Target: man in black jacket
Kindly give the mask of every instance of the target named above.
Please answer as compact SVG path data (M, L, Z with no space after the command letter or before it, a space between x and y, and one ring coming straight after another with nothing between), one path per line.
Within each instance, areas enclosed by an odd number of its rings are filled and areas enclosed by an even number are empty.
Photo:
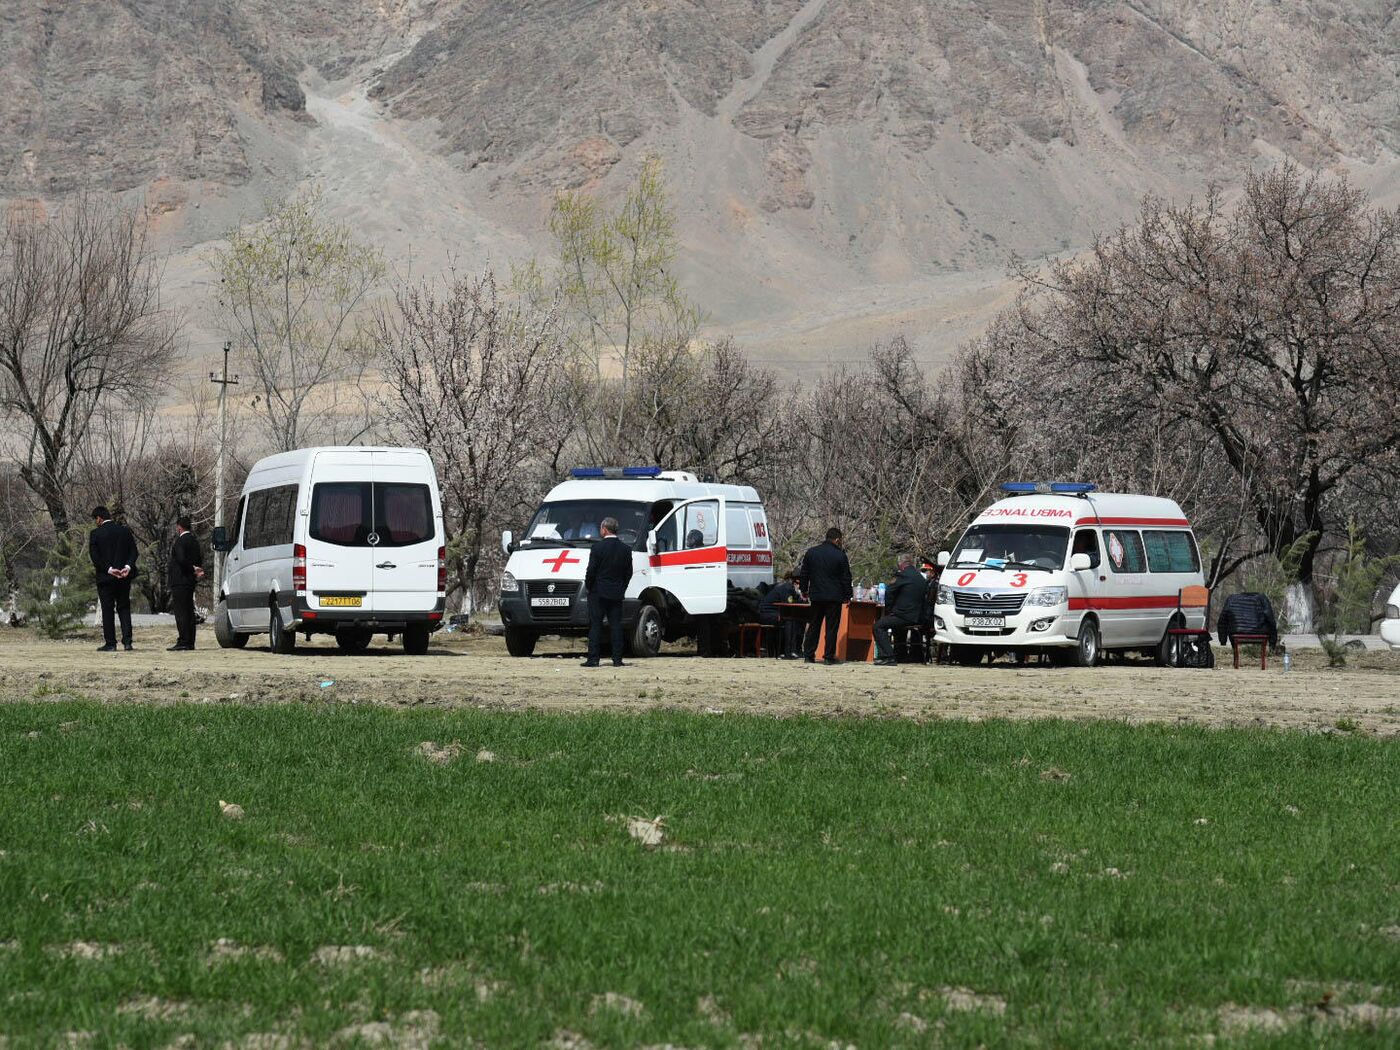
M96 526L90 534L90 557L94 567L102 620L104 643L98 651L116 651L115 617L120 619L123 647L129 651L133 649L130 603L130 588L136 569L138 550L134 536L126 526L115 522L105 505L93 509Z
M758 607L759 622L765 625L777 625L779 634L779 650L781 659L797 659L800 642L800 620L791 615L784 616L778 606L804 601L800 588L799 574L794 570L782 581L770 588L761 598ZM807 610L794 610L803 612Z
M913 555L901 554L898 559L898 571L886 589L885 613L874 625L876 652L875 664L879 666L892 666L896 664L891 633L893 629L907 629L920 627L929 584L913 563Z
M604 618L608 620L611 631L611 650L613 666L623 666L623 634L622 611L623 600L633 572L632 552L617 536L618 520L609 516L600 523L601 540L594 544L589 557L585 579L589 605L590 627L587 659L582 666L599 667Z
M171 594L172 607L177 627L177 641L168 651L186 651L195 649L195 620L194 595L196 584L204 575L202 564L203 555L197 539L192 531L192 523L187 515L176 519L176 537L172 545L168 565L168 584Z
M843 535L840 529L832 528L827 531L825 543L809 549L804 555L799 573L803 590L811 603L811 616L804 644L804 658L806 663L815 663L818 638L825 627L824 664L831 665L839 663L836 657L837 638L843 605L851 599L853 592L850 564L843 547Z

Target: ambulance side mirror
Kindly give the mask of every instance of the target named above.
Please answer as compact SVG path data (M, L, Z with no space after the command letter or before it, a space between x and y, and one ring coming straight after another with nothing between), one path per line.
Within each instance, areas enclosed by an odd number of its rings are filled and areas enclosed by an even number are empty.
M229 540L227 527L223 526L216 526L213 531L211 541L211 547L215 552L225 553L232 549L232 545Z
M1090 555L1086 553L1074 553L1071 557L1070 566L1071 570L1077 572L1088 570L1092 568L1092 561Z
M503 552L508 556L512 553L513 547L513 534L511 530L503 530L501 537L501 543Z
M947 567L951 559L950 553L946 551L940 551L937 556L937 565L941 568Z

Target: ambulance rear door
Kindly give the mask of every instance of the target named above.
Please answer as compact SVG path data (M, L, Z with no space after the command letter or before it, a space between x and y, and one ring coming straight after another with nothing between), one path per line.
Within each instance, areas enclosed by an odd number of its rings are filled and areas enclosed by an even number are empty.
M676 597L690 615L708 615L723 613L727 606L728 556L725 519L726 501L723 497L704 497L680 503L649 533L648 550L652 585L664 589Z

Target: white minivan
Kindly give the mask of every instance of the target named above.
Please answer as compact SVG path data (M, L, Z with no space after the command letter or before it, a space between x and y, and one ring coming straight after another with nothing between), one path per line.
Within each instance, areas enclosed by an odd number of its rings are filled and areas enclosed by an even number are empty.
M1380 634L1383 641L1393 650L1400 651L1400 585L1398 585L1390 595L1386 604L1384 618L1380 626Z
M607 516L619 520L619 538L633 550L634 571L622 607L628 652L634 656L656 656L663 642L695 636L702 652L716 651L716 636L744 621L755 619L758 590L773 583L773 551L765 509L753 487L702 482L694 474L655 467L574 468L569 479L551 488L518 541L508 531L501 539L508 559L502 580L499 604L508 651L514 656L530 656L542 635L587 635L589 623L585 576L592 545L600 538L598 524Z
M989 651L1044 652L1057 661L1092 667L1106 650L1151 652L1167 664L1173 651L1169 628L1205 629L1205 610L1199 606L1182 608L1181 590L1204 585L1200 555L1190 524L1178 505L1169 499L1142 495L1097 493L1091 484L1028 482L1002 485L1008 495L978 514L952 551L939 554L941 570L935 598L935 639L950 646L955 661L976 663Z
M406 654L426 653L430 634L441 625L445 603L445 535L437 480L429 455L421 449L378 447L322 447L297 450L260 459L248 474L231 529L214 540L215 549L226 551L225 571L214 615L215 636L222 647L244 647L252 634L268 634L272 651L292 653L298 635L331 634L344 652L362 652L375 634L401 637Z

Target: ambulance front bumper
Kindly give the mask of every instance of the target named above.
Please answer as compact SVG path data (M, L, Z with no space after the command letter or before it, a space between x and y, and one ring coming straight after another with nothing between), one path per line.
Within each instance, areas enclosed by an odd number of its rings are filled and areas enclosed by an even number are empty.
M567 607L532 607L528 596L520 593L500 595L499 610L503 626L538 631L543 634L576 635L587 633L591 624L586 591L571 597ZM624 627L629 630L635 625L641 604L637 598L623 599L622 610Z
M1071 613L1066 603L1058 606L1023 607L1019 612L1005 614L1002 626L973 625L968 622L973 616L956 611L952 605L935 606L935 641L948 644L1005 647L1051 647L1076 645L1081 616L1080 612Z

